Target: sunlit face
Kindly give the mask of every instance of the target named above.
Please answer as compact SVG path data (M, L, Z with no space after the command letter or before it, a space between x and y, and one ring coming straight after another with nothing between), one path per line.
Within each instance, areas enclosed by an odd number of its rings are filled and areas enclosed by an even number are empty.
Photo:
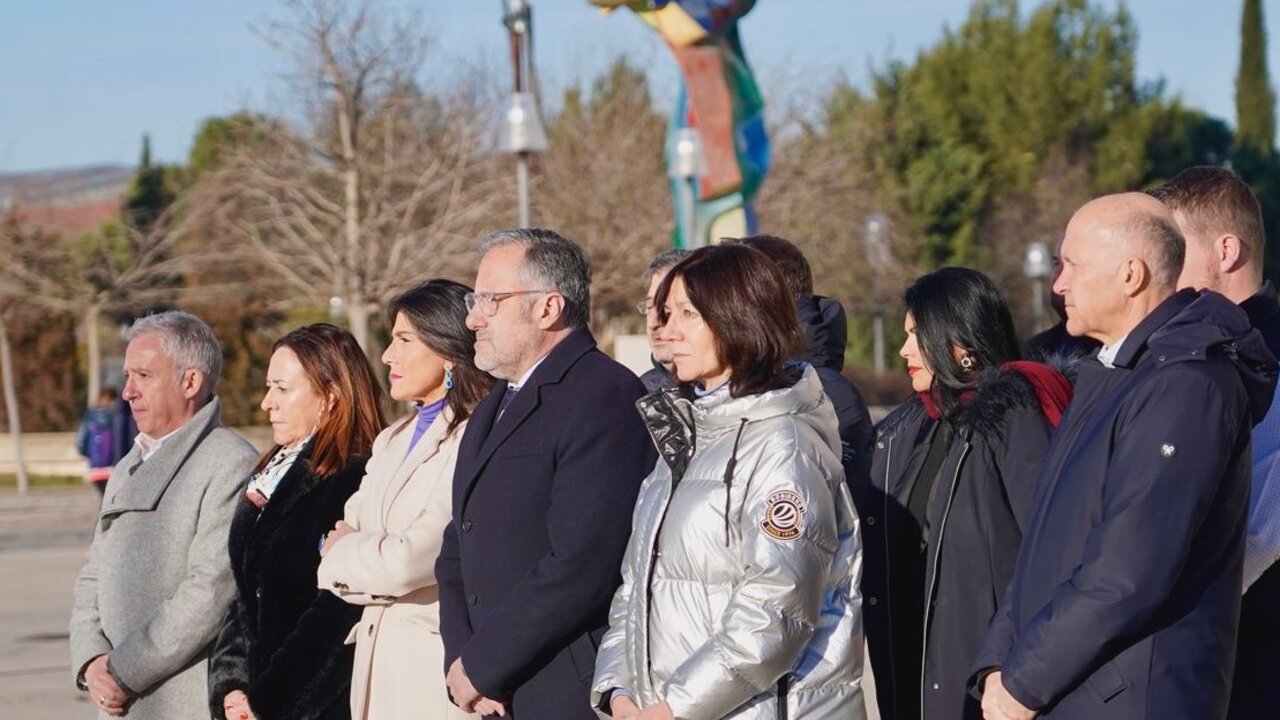
M911 379L913 391L917 393L928 392L932 387L934 374L920 351L918 339L916 333L916 323L912 314L908 312L905 317L904 328L906 339L898 354L906 361L908 373Z
M446 368L453 366L423 342L403 313L397 313L392 332L391 340L381 359L389 367L390 394L395 400L429 404L442 398L446 391L444 383Z
M1062 296L1052 290L1062 272L1062 249L1063 237L1059 237L1054 249L1052 260L1050 303L1052 308L1059 318L1065 321L1066 315L1064 300Z
M316 390L294 351L286 346L275 351L271 357L267 373L266 391L260 406L268 415L275 444L283 446L292 446L316 432L329 401Z
M486 316L478 306L469 312L466 325L476 333L475 350L475 366L497 378L517 382L523 372L536 361L542 333L537 324L537 313L545 296L540 294L512 296L500 301L494 316ZM502 293L535 290L521 279L519 271L525 252L524 246L508 245L494 248L485 254L478 267L474 293Z
M694 382L706 389L715 388L729 379L731 372L720 357L716 345L716 337L688 296L683 278L677 277L672 282L664 305L668 319L660 334L663 340L668 343L677 378L682 382Z
M148 332L134 338L126 348L124 366L126 382L121 396L129 403L138 431L153 438L162 438L182 426L198 409L195 398L200 394L203 378L197 370L184 370L180 373L174 361L163 352L161 344L162 336L159 332Z
M1192 288L1198 290L1207 289L1221 291L1222 274L1218 258L1214 255L1212 239L1205 237L1201 234L1195 233L1186 216L1180 212L1174 212L1173 216L1185 239L1184 264L1177 282L1177 288Z
M645 299L647 309L646 316L646 329L652 355L655 361L662 364L670 364L672 356L670 346L662 337L663 324L659 316L658 309L655 305L655 298L658 290L667 272L655 273L651 280Z
M1092 221L1086 209L1074 216L1068 226L1061 248L1062 270L1053 287L1054 292L1062 295L1067 317L1066 329L1073 336L1088 336L1102 340L1109 336L1106 331L1122 313L1125 299L1120 271L1123 264L1123 254L1115 245L1118 241Z

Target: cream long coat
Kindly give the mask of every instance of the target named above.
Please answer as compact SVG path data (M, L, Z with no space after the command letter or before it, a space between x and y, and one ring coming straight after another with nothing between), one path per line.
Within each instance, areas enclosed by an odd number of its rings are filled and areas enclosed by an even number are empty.
M351 694L352 720L471 719L450 702L445 686L443 645L439 633L438 596L434 567L446 525L450 521L452 484L458 444L466 424L444 438L451 414L446 408L410 452L409 448L417 416L411 416L384 430L376 440L360 488L345 505L345 522L358 530L335 543L318 568L318 585L351 603L365 606L361 619L346 640L356 645Z

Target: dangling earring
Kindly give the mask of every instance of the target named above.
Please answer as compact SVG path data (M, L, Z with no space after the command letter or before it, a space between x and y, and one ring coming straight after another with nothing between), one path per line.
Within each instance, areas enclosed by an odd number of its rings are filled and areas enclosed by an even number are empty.
M963 369L967 371L973 369L975 362L970 356L966 354L961 358L960 363Z
M452 389L453 385L453 374L451 368L446 368L444 381L444 385L446 392Z

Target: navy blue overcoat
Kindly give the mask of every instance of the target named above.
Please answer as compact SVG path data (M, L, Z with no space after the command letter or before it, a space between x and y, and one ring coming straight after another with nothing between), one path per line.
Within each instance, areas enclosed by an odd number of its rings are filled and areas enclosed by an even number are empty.
M446 669L459 656L472 682L484 696L504 701L515 718L595 719L588 697L599 639L607 628L607 609L620 581L621 560L630 535L631 517L640 484L654 466L657 455L635 404L645 391L636 375L598 350L590 332L582 327L554 346L495 423L507 383L500 381L472 415L460 445L453 487L453 521L447 526L436 568L440 591L441 632L445 647Z
M1126 337L1111 369L1092 358L1080 365L1073 402L1049 448L1009 590L985 638L974 670L979 674L998 666L1005 685L1014 697L1046 718L1204 720L1225 717L1235 656L1250 475L1250 430L1269 409L1276 382L1276 361L1243 311L1216 293L1183 290L1163 302Z

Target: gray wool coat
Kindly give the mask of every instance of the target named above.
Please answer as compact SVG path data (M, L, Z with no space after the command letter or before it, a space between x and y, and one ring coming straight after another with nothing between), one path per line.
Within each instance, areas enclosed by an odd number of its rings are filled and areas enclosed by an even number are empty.
M258 455L246 440L220 424L220 403L215 397L174 434L144 463L136 445L115 467L106 489L89 558L76 580L70 628L71 668L78 684L85 666L97 656L108 652L111 672L137 697L126 712L129 720L207 720L207 655L235 591L227 547L229 527L237 499Z

